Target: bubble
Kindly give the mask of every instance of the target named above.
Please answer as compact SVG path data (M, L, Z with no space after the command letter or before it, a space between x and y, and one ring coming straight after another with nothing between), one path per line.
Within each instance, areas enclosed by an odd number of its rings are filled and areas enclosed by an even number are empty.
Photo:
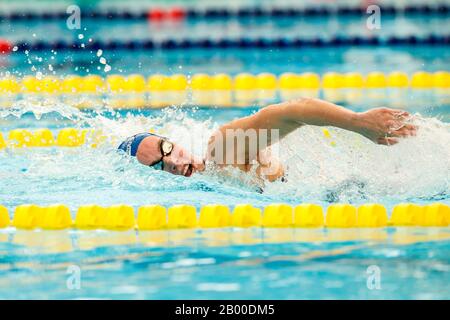
M84 37L84 35L82 34L78 34L78 39L82 40Z
M102 49L98 49L97 54L96 52L97 57L101 57L103 52Z
M100 63L102 64L106 64L107 61L106 60L104 57L101 57L99 60Z
M104 71L107 72L109 72L111 70L111 66L107 65L105 65Z
M18 49L17 45L16 47L15 45L12 49L13 52L16 52Z

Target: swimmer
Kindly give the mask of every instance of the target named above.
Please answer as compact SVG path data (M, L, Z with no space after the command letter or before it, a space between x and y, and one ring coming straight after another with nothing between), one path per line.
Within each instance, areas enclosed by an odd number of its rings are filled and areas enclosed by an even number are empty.
M267 106L252 115L234 120L222 126L209 138L207 151L203 160L193 155L180 145L172 142L165 137L150 133L143 133L132 136L119 145L119 149L136 158L141 164L163 170L173 174L189 177L195 173L205 171L205 165L211 163L219 170L225 167L232 166L246 172L254 171L263 180L272 182L285 177L285 170L279 161L268 152L270 146L279 141L295 130L305 125L324 126L332 126L355 132L369 139L375 143L385 145L393 145L399 142L399 138L415 135L417 127L407 122L410 116L406 111L384 108L377 108L362 112L356 112L323 100L310 98L304 98ZM237 143L238 136L244 132L244 143ZM254 135L248 134L254 131Z

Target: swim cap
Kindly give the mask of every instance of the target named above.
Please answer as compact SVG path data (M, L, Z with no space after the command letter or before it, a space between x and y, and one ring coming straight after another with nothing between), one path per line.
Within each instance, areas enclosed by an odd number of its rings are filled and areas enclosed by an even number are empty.
M131 156L136 156L137 151L140 144L144 139L150 136L160 136L150 133L140 133L126 139L126 140L122 142L118 148L118 149L123 151L127 154Z

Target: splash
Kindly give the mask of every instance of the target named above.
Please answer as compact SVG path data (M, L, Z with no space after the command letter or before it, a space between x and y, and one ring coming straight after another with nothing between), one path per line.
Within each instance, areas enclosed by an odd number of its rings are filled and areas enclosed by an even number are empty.
M43 115L53 113L63 117L65 119L75 122L79 122L86 117L79 109L63 103L58 102L53 99L38 99L29 98L16 101L8 108L0 109L0 119L7 119L11 117L18 119L20 119L27 114L33 115L37 121L41 119Z
M128 201L138 203L159 202L176 203L180 201L238 203L243 201L243 195L252 201L272 201L346 202L357 203L366 202L433 201L449 201L450 195L450 125L434 118L425 118L417 114L413 120L420 128L416 137L401 140L399 144L389 147L376 145L359 135L335 128L328 128L335 146L324 136L321 127L304 127L296 131L279 143L281 158L287 168L287 182L266 183L263 195L256 192L259 188L250 188L248 183L239 178L243 173L232 173L229 180L211 171L188 178L175 176L139 165L135 159L130 159L116 152L116 145L106 144L95 149L88 147L69 149L62 148L34 150L8 150L0 153L0 193L21 201L38 199L43 189L49 194L47 201L56 200L63 195L75 203L82 203L91 198L91 202L102 200L113 202L126 196ZM107 108L87 112L62 104L21 102L12 108L0 111L0 120L5 121L11 117L20 122L25 114L33 114L37 120L44 114L55 114L69 121L73 127L90 127L108 136L115 136L118 141L136 133L153 130L184 146L196 155L203 155L210 135L222 124L220 119L199 117L194 109L170 108L150 114L131 112L123 113Z
M319 128L309 127L298 130L281 142L281 149L288 172L288 183L268 185L267 192L286 193L306 201L322 200L328 202L375 202L384 199L403 200L414 199L433 200L448 199L450 186L450 125L433 118L426 118L416 115L413 122L420 127L416 137L403 139L396 145L388 147L374 144L363 137L344 130L333 128L329 129L335 141L335 147L322 136Z

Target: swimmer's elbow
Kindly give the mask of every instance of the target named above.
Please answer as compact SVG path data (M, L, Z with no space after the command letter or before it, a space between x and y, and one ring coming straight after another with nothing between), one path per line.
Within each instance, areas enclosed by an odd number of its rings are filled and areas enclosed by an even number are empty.
M286 107L287 111L285 112L292 118L298 118L305 114L306 114L316 109L315 107L319 105L321 102L321 100L315 98L311 98L305 97L306 98L301 98L289 101L286 103Z
M314 103L320 100L316 98L306 97L299 97L301 98L294 99L289 102L298 106L298 105L302 105Z
M303 125L304 123L303 119L308 116L308 112L314 108L308 108L308 106L315 103L315 100L311 98L302 98L298 99L292 100L276 104L270 105L262 109L258 112L256 121L259 127L264 128L275 128L280 130L280 137L283 137Z

